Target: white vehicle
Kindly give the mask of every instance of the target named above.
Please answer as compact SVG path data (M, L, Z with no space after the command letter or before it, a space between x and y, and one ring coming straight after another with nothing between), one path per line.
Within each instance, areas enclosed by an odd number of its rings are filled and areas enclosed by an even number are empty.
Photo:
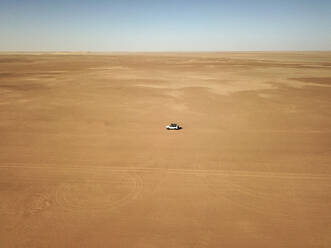
M171 123L171 124L166 126L166 129L169 130L177 130L181 129L181 127L175 123Z

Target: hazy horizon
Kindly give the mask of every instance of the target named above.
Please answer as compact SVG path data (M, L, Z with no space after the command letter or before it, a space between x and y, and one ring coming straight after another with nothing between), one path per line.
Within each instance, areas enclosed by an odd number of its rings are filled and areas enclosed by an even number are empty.
M17 1L0 1L0 32L2 37L0 43L0 51L5 52L220 52L289 51L331 51L331 2L326 0L311 1L305 0L276 1L278 2L256 0L250 1L216 1L212 0L204 1L199 0L189 1L153 1L147 0L131 2L127 0L121 1L108 1L102 0L97 2L86 0L81 1L75 0L51 2L42 0L32 1L25 0Z

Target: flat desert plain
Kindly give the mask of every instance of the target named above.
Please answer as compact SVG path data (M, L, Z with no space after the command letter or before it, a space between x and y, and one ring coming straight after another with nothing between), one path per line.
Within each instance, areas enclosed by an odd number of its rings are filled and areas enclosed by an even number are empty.
M67 247L182 248L214 247L291 248L331 248L331 52L258 52L254 53L127 53L120 54L64 53L45 53L37 54L1 53L0 59L0 247L49 248ZM184 129L177 131L166 131L165 126L171 122L178 122Z

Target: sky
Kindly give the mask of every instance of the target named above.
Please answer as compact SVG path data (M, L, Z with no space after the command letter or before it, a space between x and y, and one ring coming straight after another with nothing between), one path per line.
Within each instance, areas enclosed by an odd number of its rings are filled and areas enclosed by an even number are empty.
M303 50L331 50L331 0L198 0L71 0L0 0L0 51L113 51L117 52L126 51L228 51Z

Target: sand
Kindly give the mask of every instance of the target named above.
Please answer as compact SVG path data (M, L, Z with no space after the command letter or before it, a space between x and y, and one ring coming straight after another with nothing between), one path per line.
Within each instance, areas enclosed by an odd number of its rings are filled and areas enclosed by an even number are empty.
M139 53L108 54L78 53L0 54L0 247L17 247L32 248L53 247L145 247L171 248L200 247L250 247L254 248L287 247L331 248L331 52L261 52L257 53ZM165 126L171 122L177 122L184 128L179 131L166 131Z

